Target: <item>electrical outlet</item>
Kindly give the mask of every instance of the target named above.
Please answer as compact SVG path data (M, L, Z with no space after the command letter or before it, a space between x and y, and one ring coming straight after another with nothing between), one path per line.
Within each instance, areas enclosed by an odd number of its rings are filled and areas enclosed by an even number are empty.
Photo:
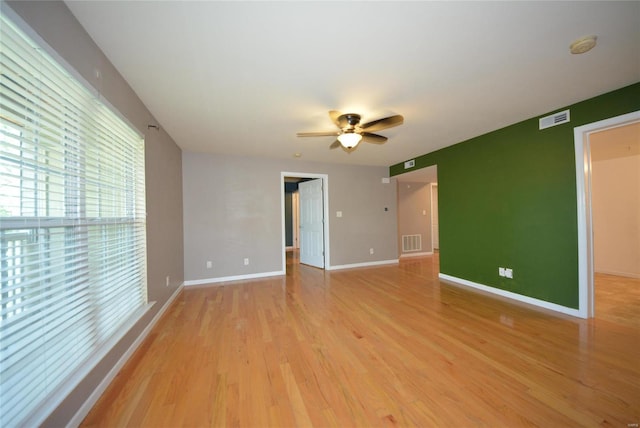
M513 277L513 270L509 268L506 268L505 271L505 277L508 278L512 279Z
M212 267L212 261L207 261L206 263L206 267L207 269L211 269Z
M244 263L245 267L247 265L249 265L249 258L244 258Z
M498 272L499 270L499 275L500 277L504 277L505 275L505 268L501 267L499 267Z
M168 274L166 277L166 286L168 287L170 284L170 277Z
M374 254L374 248L370 248L369 252L370 252L371 255Z

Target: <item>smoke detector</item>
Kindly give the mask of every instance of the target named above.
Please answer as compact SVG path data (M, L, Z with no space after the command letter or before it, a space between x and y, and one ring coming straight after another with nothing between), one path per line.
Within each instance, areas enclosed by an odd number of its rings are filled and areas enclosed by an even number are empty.
M571 43L570 48L570 52L573 54L582 54L587 52L596 46L597 36L593 35L589 35L591 36L586 36L578 39Z

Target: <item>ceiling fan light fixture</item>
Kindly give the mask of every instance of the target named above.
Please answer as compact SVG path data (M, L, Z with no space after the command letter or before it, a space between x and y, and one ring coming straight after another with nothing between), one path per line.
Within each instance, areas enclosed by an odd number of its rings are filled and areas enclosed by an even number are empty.
M341 145L347 149L351 149L355 148L362 139L362 135L357 133L351 132L347 132L340 134L337 138Z

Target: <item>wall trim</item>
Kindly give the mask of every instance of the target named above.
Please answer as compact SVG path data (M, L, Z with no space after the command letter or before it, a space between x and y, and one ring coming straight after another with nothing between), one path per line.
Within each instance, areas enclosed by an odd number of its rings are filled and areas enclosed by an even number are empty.
M282 276L286 274L286 271L275 271L271 272L266 272L250 274L242 275L238 275L223 277L210 278L206 279L184 281L184 286L189 286L211 284L232 281L247 280L252 279L269 277L278 276Z
M454 284L477 289L523 303L537 307L546 309L580 318L586 318L581 314L579 310L560 305L534 298L504 290L448 275L447 274L440 273L439 278L444 281Z
M354 268L367 267L384 265L393 264L398 264L400 260L396 259L392 259L390 260L386 260L370 262L357 263L353 264L338 265L334 265L326 268L326 270L338 270Z
M439 218L438 221L438 226L435 234L434 232L434 213L437 213L438 211L434 209L434 188L438 190L438 182L431 182L430 185L430 222L431 242L432 252L438 250L439 250ZM439 194L435 198L436 204L439 208L438 200ZM435 245L436 241L435 236L438 235L438 246ZM437 172L437 164L436 167L436 174Z
M66 427L75 427L79 426L122 368L135 352L146 338L157 323L171 305L182 290L184 283L178 286L174 292L149 323L138 336L126 351L122 355L99 384L88 397L68 423ZM151 306L157 302L150 302Z
M433 251L429 251L431 252L426 252L408 253L404 253L400 255L400 259L407 258L416 257L433 255Z

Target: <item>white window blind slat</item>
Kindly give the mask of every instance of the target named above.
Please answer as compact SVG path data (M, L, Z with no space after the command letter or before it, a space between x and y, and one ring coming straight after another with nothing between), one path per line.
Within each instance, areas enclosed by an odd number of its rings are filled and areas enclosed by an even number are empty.
M109 341L124 321L146 304L146 254L144 142L139 135L65 71L5 16L0 16L0 195L0 393L0 427L21 426L42 408L51 408L53 398L60 400L57 389L66 384L95 351Z
M65 304L69 304L73 300L68 296L75 296L75 298L82 298L86 292L83 286L87 281L87 276L84 272L73 276L70 274L63 277L58 276L56 281L52 281L49 283L40 282L22 287L21 293L14 296L21 302L3 309L2 316L11 320L4 325L3 336L7 341L14 329L21 333L27 329L19 322L26 313L31 312L37 313L48 308L54 308L57 303L61 301ZM21 318L13 315L23 314Z
M8 376L7 385L11 385L11 381L18 383L22 383L24 379L29 377L30 373L24 370L29 367L30 356L40 349L56 357L50 357L48 363L44 366L49 366L58 358L68 359L71 354L67 352L57 355L55 347L61 340L56 336L67 337L72 336L78 338L80 329L74 329L68 332L68 327L73 327L72 323L77 323L77 318L83 316L82 305L87 303L86 301L69 302L68 308L61 307L44 312L26 331L32 334L36 332L40 335L38 341L29 340L19 333L14 336L12 346L14 350L10 358L8 358L3 369ZM45 321L52 315L56 315L58 319L53 324ZM52 342L43 348L47 341ZM16 366L21 370L15 370Z

